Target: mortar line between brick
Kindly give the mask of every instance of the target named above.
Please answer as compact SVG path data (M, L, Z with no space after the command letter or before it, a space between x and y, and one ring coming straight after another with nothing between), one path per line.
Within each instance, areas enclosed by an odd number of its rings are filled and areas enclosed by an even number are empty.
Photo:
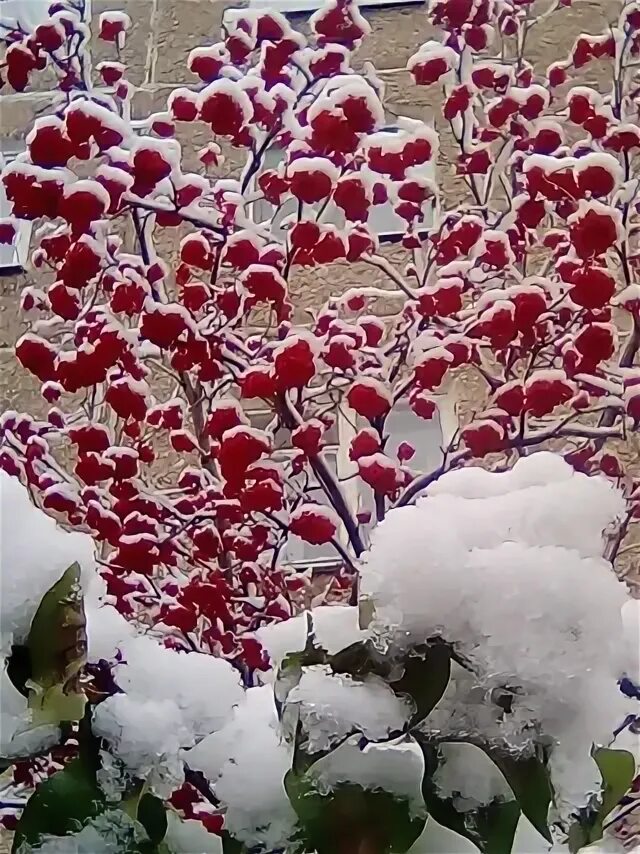
M158 0L153 0L150 20L150 24L145 63L145 80L143 86L153 85L155 81L157 58L158 58L157 31L159 17L158 10Z

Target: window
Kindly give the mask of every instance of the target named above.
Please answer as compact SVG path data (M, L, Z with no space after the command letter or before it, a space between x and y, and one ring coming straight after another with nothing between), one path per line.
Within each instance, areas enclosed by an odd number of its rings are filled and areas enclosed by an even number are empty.
M357 468L349 458L350 441L356 430L366 426L364 422L359 425L339 411L333 426L324 435L323 455L329 469L340 483L340 488L352 513L368 512L371 516L370 523L361 525L360 530L366 545L370 534L376 523L374 493L361 479L352 477ZM401 442L407 442L415 448L415 455L406 465L417 472L430 472L441 463L443 438L441 423L437 417L430 421L418 418L405 403L396 405L387 418L386 423L388 439L385 452L393 459ZM315 546L290 534L280 557L284 562L301 570L310 568L332 570L341 565L342 560L331 543ZM304 492L305 499L331 508L329 499L318 481L306 467L305 472L290 478L293 486ZM288 431L283 430L276 433L274 459L286 465L293 452ZM247 412L251 426L261 429L266 428L274 415L262 409ZM337 534L338 541L348 550L346 532L341 525Z
M309 12L315 11L323 5L321 0L250 0L249 4L251 8L262 9L273 9L286 14ZM388 6L409 5L423 5L426 0L362 0L359 5L360 8L384 7Z
M403 402L395 406L388 415L385 424L388 438L385 447L386 454L392 459L397 459L396 453L401 443L406 442L415 449L415 455L404 465L418 473L427 473L437 468L442 461L443 436L440 421L437 416L428 421L418 416ZM369 512L372 521L362 527L368 538L376 523L375 501L373 489L359 479L357 493L357 512Z
M264 223L272 219L271 230L275 237L284 240L287 220L297 217L298 204L296 199L290 197L277 209L264 199L256 201L253 206L252 216L257 223ZM406 232L406 222L395 213L393 201L384 204L371 206L367 223L372 232L381 240L392 240ZM314 211L321 214L319 221L326 224L332 224L340 228L344 227L345 219L343 211L331 202L326 205L322 203L312 206ZM270 148L263 155L262 171L275 170L283 162L284 152L278 148ZM430 226L432 215L432 204L426 201L423 228ZM433 164L429 163L429 178L434 179ZM385 128L387 132L395 128ZM305 209L309 209L308 204Z
M341 561L332 544L313 545L294 535L289 535L283 554L285 561L295 566L305 567ZM330 508L331 504L325 492L313 475L301 475L292 477L293 483L301 489L307 484L304 500L317 503ZM324 448L324 460L334 476L338 475L337 454L337 448ZM338 530L338 538L343 541L344 535Z
M0 244L0 275L12 274L25 268L27 262L32 226L31 222L23 220L16 220L16 233L12 244ZM0 220L11 216L12 206L5 194L4 184L0 181ZM15 153L0 154L0 171L15 157Z
M0 17L3 23L3 27L16 27L29 32L49 17L48 12L50 4L50 0L0 0Z

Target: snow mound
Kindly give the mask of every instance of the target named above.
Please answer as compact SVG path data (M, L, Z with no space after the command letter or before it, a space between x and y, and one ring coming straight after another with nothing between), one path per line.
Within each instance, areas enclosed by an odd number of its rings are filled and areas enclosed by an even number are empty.
M149 781L159 795L167 797L182 780L182 750L193 746L198 740L223 727L232 716L234 706L242 701L244 692L237 672L227 661L198 653L183 653L168 649L151 637L135 636L124 640L119 646L122 659L113 669L114 680L123 693L114 695L98 705L94 713L94 731L108 741L113 755L123 763L128 772ZM106 768L102 785L109 787L111 775Z
M354 736L312 765L307 774L321 793L327 793L342 783L356 784L367 790L381 790L408 801L413 815L423 814L425 808L421 788L424 766L421 750L415 743L399 741L381 744L367 744L363 750L358 738Z
M240 682L239 673L225 660L197 652L179 652L166 648L151 637L139 636L126 641L121 648L123 661L114 670L114 678L119 687L131 697L159 702L170 701L177 706L185 726L197 740L220 728L230 719L234 706L242 701L244 692Z
M358 607L342 605L322 605L311 609L289 619L262 627L256 631L256 636L268 653L273 666L277 667L288 653L302 651L305 647L307 636L307 614L311 614L316 643L330 654L334 654L350 645L366 638L368 633L358 628Z
M272 687L268 685L247 690L244 703L236 709L233 720L220 731L209 736L184 755L189 767L202 771L212 784L216 795L226 808L225 826L228 831L248 846L263 846L268 850L281 847L296 829L296 816L284 789L283 777L291 767L293 749L281 738Z
M167 796L180 784L182 768L179 753L182 746L191 743L191 734L185 726L177 706L169 700L145 699L117 693L96 706L93 715L92 729L94 734L105 739L109 744L112 754L123 763L128 772L146 781L161 796ZM108 765L101 781L105 786L109 786Z
M132 819L123 810L109 810L91 820L77 833L64 836L43 836L41 842L34 846L24 841L17 850L17 854L120 854L124 851L130 850L134 843L144 837Z
M376 530L361 573L361 593L375 607L371 631L402 648L438 636L454 644L470 670L456 670L443 699L423 726L446 737L475 734L521 751L531 750L541 734L552 746L551 765L561 811L583 805L589 793L599 788L599 772L590 755L592 743L606 744L631 708L617 688L617 681L629 668L630 648L626 645L620 610L630 597L602 556L604 531L624 513L624 498L603 479L575 473L564 461L545 452L521 460L510 473L495 474L468 468L442 478L436 490L413 506L393 510Z
M82 570L82 582L85 589L95 569L93 540L90 536L79 533L68 533L31 502L27 491L18 480L0 470L0 541L2 545L0 564L0 647L3 655L8 654L12 643L21 643L25 641L33 618L43 596L73 562L78 561Z
M288 695L287 704L298 706L300 722L308 740L308 751L313 753L330 749L350 734L356 731L373 741L387 737L393 733L402 731L412 712L411 701L399 698L383 680L373 676L360 681L338 674L333 674L328 666L318 665L306 668L297 686Z

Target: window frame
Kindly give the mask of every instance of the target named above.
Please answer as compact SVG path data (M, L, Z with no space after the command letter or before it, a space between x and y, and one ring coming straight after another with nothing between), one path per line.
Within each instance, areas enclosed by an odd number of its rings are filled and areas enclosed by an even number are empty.
M335 440L322 448L326 460L327 455L335 455L335 471L347 505L354 517L361 510L372 511L372 507L368 506L369 488L353 477L358 465L349 458L350 439L368 423L345 405L336 411ZM326 572L336 571L345 563L338 553L328 555L293 558L287 557L287 543L280 551L283 564L299 571ZM285 461L293 457L297 450L287 446L274 449L274 460ZM349 552L350 544L344 524L341 522L336 534L336 539L342 548ZM437 421L440 442L439 449L441 455L448 438L445 428L445 418L438 416ZM253 427L255 417L260 418L267 414L269 410L255 408L244 412ZM359 526L367 542L375 523L372 517L372 524ZM399 411L411 411L406 402L400 402ZM438 398L446 400L447 395L438 395ZM398 444L405 439L398 437ZM313 502L313 495L309 495L309 500ZM411 461L407 464L411 467Z
M27 268L31 238L33 227L33 222L26 220L15 219L16 234L14 240L10 245L0 245L0 277L15 275L24 272ZM0 151L0 172L8 165L21 153L21 149L12 149L5 151ZM6 199L4 188L0 188L0 219L7 219L12 217L11 203ZM10 259L4 260L4 255L9 253L10 247L13 251Z
M276 170L280 162L284 159L286 149L280 149L275 146L271 146L264 153L263 162L252 180L252 192L259 193L258 179L262 172ZM390 244L400 242L407 229L398 227L397 229L381 230L371 229L373 234L381 244ZM279 209L263 198L257 198L249 204L248 216L251 221L258 226L271 220L268 216L263 219L258 219L256 213L260 206L271 209L276 213ZM382 211L389 208L391 213L396 219L400 219L393 210L389 202L384 205L373 206L372 211L374 216L376 211ZM339 229L344 227L346 220L343 216L343 222L336 222L329 219L320 219L319 224L334 225ZM281 151L281 157L275 162L269 162L269 156L277 151ZM430 163L432 172L431 179L436 183L435 163ZM429 228L431 224L422 224L419 230L423 231ZM425 201L424 205L431 204L431 214L433 220L433 202ZM390 130L394 129L393 125L389 125L381 130ZM314 205L306 205L306 209L315 209ZM286 232L282 232L283 236L283 243ZM279 237L278 231L273 232Z

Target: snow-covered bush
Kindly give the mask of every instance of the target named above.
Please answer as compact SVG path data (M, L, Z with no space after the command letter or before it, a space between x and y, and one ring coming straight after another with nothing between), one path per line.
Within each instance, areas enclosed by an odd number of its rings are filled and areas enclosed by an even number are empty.
M114 819L112 848L206 847L202 833L224 833L225 844L272 850L300 845L322 851L406 850L425 824L451 828L491 852L509 850L519 813L543 836L569 837L574 849L600 834L603 819L634 773L629 756L606 752L637 688L637 614L609 567L640 514L640 485L626 464L640 417L637 85L640 11L626 1L604 35L584 35L548 69L534 68L525 55L534 28L553 27L566 2L544 8L519 0L431 0L423 9L439 36L417 48L406 69L407 85L424 87L432 106L422 120L394 115L385 105L384 81L356 53L371 28L353 0L330 0L297 32L285 15L268 9L227 9L219 41L193 49L187 62L194 82L169 93L165 110L132 120L134 88L122 58L131 19L120 11L101 13L97 37L113 45L113 58L93 66L85 0L58 0L44 23L2 21L1 84L22 92L45 67L60 82L48 114L36 120L21 154L1 172L13 216L0 222L0 243L12 243L22 222L35 224L29 279L20 296L28 329L15 345L17 358L39 381L47 414L2 413L0 447L3 488L15 505L3 513L2 754L10 759L16 788L41 783L24 814L15 847L80 830L71 848L88 849ZM304 292L310 280L346 270L353 287L311 307ZM320 591L305 563L311 553L331 558L332 583ZM580 78L596 61L610 69L611 84L598 91ZM456 390L460 379L481 385L466 408ZM435 457L426 446L426 432L443 434ZM33 514L28 499L72 534ZM622 604L632 640L623 642L619 611ZM393 426L408 416L410 440Z
M245 688L236 669L224 659L168 648L155 630L134 629L110 604L86 535L67 534L34 508L18 481L2 475L2 517L20 521L3 533L2 586L9 588L17 570L23 584L13 598L3 599L3 621L7 635L2 703L3 753L15 761L63 747L28 802L17 826L14 851L204 852L221 843L224 851L417 852L444 831L490 854L513 851L518 831L543 851L564 840L573 852L601 838L606 818L633 783L640 746L628 728L637 704L620 690L622 680L638 680L638 648L628 624L639 616L636 604L602 555L608 528L624 510L624 497L603 478L577 473L559 457L543 452L521 459L511 471L494 474L472 467L445 475L414 506L395 508L378 527L361 570L358 606L319 606L258 632L271 664ZM59 572L75 548L84 557L51 586L53 560ZM25 529L42 532L37 541L23 538Z

